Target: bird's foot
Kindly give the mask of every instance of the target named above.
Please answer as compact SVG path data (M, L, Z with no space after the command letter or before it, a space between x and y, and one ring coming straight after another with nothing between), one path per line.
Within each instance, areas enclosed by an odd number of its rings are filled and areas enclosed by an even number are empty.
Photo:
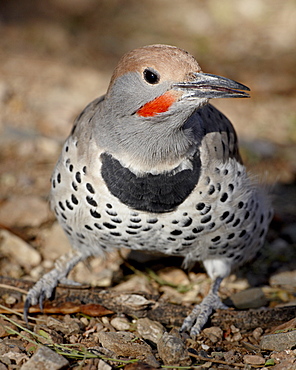
M77 263L85 258L80 252L74 251L68 254L63 256L57 260L55 264L55 268L43 276L28 292L24 306L24 319L28 324L28 315L30 306L39 303L40 309L43 310L43 301L51 297L56 286L60 283L74 285L80 285L66 278L68 274Z
M193 339L199 334L206 323L208 319L214 310L221 309L227 309L228 307L222 303L219 297L211 292L205 297L201 303L195 306L190 314L185 318L180 331L182 332L186 331L190 331L190 335Z
M190 331L190 335L193 339L198 335L208 320L213 311L219 309L227 309L228 307L222 303L218 295L218 291L222 278L217 278L213 283L210 291L208 295L204 298L202 302L194 307L192 311L185 319L181 327L180 331L182 332L186 331Z

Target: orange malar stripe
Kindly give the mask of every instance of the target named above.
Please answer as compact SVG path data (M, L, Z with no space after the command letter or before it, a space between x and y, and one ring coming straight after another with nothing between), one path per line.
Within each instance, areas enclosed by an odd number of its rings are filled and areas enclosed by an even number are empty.
M166 93L147 103L141 108L138 110L137 114L144 117L151 117L163 112L166 112L175 101L176 101L177 97L173 94L170 92L166 92Z

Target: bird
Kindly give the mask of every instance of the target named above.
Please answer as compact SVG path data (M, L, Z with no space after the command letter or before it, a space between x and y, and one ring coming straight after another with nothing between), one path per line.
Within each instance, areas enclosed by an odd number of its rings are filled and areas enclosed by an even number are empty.
M184 257L184 268L197 261L201 262L212 281L210 291L185 319L179 331L188 332L193 339L200 333L214 309L227 308L218 295L221 281L233 271L254 257L264 242L273 213L270 198L267 192L254 176L248 174L240 155L237 135L230 121L208 101L217 98L246 98L250 96L248 87L231 79L203 72L195 58L185 50L169 45L156 44L138 48L126 53L120 60L112 75L106 94L88 104L75 121L71 132L65 143L51 178L50 205L74 249L56 260L54 269L45 274L28 292L24 307L24 317L28 320L29 307L52 296L55 288L60 283L70 283L67 276L77 263L93 256L102 257L114 250L125 247L136 250Z

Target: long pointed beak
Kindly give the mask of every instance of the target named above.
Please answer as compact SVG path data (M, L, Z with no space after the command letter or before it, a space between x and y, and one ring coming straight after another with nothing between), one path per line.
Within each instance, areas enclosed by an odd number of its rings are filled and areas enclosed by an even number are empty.
M250 89L246 86L230 79L223 77L211 74L203 73L193 73L194 78L190 81L182 83L175 83L173 86L174 89L185 91L181 99L208 98L245 98L251 96L244 91L250 91Z

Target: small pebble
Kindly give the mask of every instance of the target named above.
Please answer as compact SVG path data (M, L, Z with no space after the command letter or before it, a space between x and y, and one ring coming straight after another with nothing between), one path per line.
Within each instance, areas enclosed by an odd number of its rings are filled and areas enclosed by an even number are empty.
M174 330L170 333L165 332L162 337L157 344L158 353L165 365L171 366L172 365L186 366L191 364L191 362L187 349L178 332Z
M147 318L142 318L137 320L137 330L139 334L142 338L146 340L150 340L152 343L157 344L165 331L165 328L158 322L151 320Z
M0 246L0 250L2 255L7 255L14 259L18 263L22 266L28 267L29 266L34 266L39 265L41 261L41 257L39 253L30 245L15 235L5 230L0 230L0 239L1 241Z
M261 365L265 364L265 359L262 357L258 355L244 355L243 357L244 363L252 365Z
M293 330L288 332L282 333L272 334L263 336L260 342L260 348L263 350L278 351L282 351L290 349L294 347L296 342L296 330Z
M239 292L232 295L231 296L230 298L236 308L241 309L258 308L263 306L267 304L268 302L266 298L262 289L260 288L251 288Z
M30 370L34 369L43 370L58 370L69 367L69 363L66 358L60 355L54 351L47 347L40 347L35 353L21 368L23 370Z
M211 328L206 328L203 330L203 334L213 343L217 343L218 341L222 340L223 334L223 332L221 328L219 327L209 327Z
M129 330L130 328L130 323L126 318L122 317L114 317L110 322L110 323L115 329L120 331Z
M252 334L253 338L257 341L261 338L263 331L264 330L260 327L259 327L255 329L254 329Z

